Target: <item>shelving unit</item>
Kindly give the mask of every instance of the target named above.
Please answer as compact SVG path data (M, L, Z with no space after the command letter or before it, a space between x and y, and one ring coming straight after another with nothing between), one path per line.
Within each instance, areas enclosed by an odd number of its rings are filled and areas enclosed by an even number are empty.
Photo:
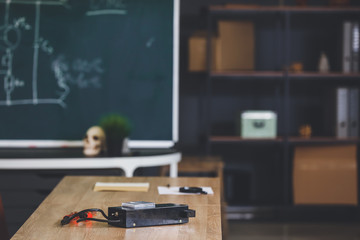
M223 143L240 143L238 144L247 143L279 143L283 144L285 140L283 137L278 137L274 139L258 138L254 139L238 137L239 136L211 136L209 140L212 143L218 144ZM298 137L289 137L288 140L289 143L297 144L298 143L306 143L310 144L314 143L327 144L355 144L359 143L359 139L357 138L347 138L341 139L333 137L312 137L308 138Z
M297 145L314 145L325 144L330 145L353 144L360 144L359 138L340 138L332 137L330 133L317 127L321 124L323 113L316 112L323 106L318 101L322 94L315 94L318 90L322 91L324 87L331 87L345 85L360 87L360 73L342 73L339 49L340 38L328 39L329 43L323 45L329 52L329 58L331 58L331 71L327 73L321 73L317 72L313 62L308 64L307 59L313 59L313 56L305 56L307 51L320 53L322 36L313 39L314 43L306 46L298 39L294 39L294 34L300 38L305 26L311 24L310 22L302 22L303 17L309 17L313 22L315 16L319 21L315 26L320 26L329 19L336 24L331 30L331 34L338 33L338 37L343 35L339 28L344 20L350 19L360 21L360 7L353 6L338 8L333 7L257 6L244 6L238 7L230 6L210 6L208 13L208 40L207 51L208 57L206 89L207 114L205 124L207 128L207 154L223 155L225 159L230 156L235 158L229 161L231 170L236 169L237 159L246 159L245 164L247 169L251 168L251 159L255 159L252 154L266 157L271 153L269 159L276 159L281 165L275 174L281 174L276 180L281 186L275 187L281 196L270 199L268 203L263 201L259 204L255 201L232 202L232 212L235 205L241 209L249 209L265 207L281 208L289 212L304 209L292 204L292 166L293 148ZM259 22L259 18L268 19L266 28L282 43L275 56L278 66L274 67L275 64L255 64L255 69L251 71L210 71L212 53L210 48L215 26L218 20L253 19L259 29L264 22ZM231 124L235 124L235 119L224 121L216 112L222 109L218 100L224 98L235 98L234 93L236 86L239 90L239 99L227 105L241 106L236 111L252 110L256 109L264 110L264 106L278 112L278 137L274 139L244 139L236 135L235 131L229 131ZM297 129L299 125L292 119L294 111L299 115L304 112L303 117L315 123L313 136L309 138L302 138L297 136ZM296 54L300 55L304 52L304 70L300 72L293 72L288 70L292 62L296 61ZM255 94L251 100L242 94L246 92L247 87ZM266 89L256 94L254 88L266 85ZM323 209L321 206L311 207L316 214ZM327 206L327 209L341 210L343 206ZM222 124L227 126L214 131L214 126ZM229 108L227 115L237 107L223 106ZM226 96L226 85L232 97ZM262 57L261 53L256 53L256 60ZM355 212L359 212L359 207L351 207ZM311 29L305 35L313 33L315 29ZM298 43L294 52L294 42ZM272 177L271 173L263 178ZM305 110L299 110L300 105ZM355 218L360 219L358 213ZM317 113L312 117L312 112ZM337 55L340 59L334 59ZM269 22L274 22L271 26Z
M230 78L228 79L254 78L261 78L265 79L270 78L284 78L284 71L214 71L210 73L210 78L219 78L223 79ZM300 78L305 80L308 79L322 79L326 78L327 79L331 78L332 79L336 78L360 80L360 74L356 73L350 73L332 72L328 73L308 72L293 73L289 72L287 76L291 79L296 79Z

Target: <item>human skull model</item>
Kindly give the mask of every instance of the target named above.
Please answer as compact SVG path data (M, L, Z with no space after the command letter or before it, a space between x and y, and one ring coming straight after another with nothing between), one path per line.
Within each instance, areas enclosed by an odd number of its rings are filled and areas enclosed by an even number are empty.
M106 139L105 134L102 128L98 126L94 126L90 128L89 128L84 139L84 152L83 150L84 155L92 157L97 156L106 151Z

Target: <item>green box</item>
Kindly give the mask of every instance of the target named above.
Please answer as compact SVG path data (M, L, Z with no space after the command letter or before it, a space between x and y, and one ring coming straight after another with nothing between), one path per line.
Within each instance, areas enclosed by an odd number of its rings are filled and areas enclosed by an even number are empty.
M246 111L241 113L241 137L246 138L276 138L277 134L277 116L275 112L269 111Z

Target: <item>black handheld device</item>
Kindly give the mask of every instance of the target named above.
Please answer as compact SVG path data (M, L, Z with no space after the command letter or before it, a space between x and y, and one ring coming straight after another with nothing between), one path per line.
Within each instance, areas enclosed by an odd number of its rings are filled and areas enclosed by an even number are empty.
M123 207L109 207L108 211L109 215L109 224L114 226L128 228L151 226L167 225L189 223L189 217L195 217L195 210L189 209L187 205L179 204L165 203L167 204L156 204L154 208L135 209Z

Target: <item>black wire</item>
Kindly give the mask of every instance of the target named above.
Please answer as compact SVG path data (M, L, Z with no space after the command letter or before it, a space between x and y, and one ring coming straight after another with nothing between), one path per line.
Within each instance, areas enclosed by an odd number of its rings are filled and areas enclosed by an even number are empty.
M87 221L88 220L101 222L114 223L120 222L120 220L108 220L93 218L80 218L82 219L78 219L77 222Z
M102 209L97 209L94 211L100 212L107 220L108 218L108 217Z
M108 217L104 212L102 209L94 208L92 209L86 209L79 212L74 215L73 216L75 217L81 215L82 213L91 212L100 212L107 220L108 218Z
M70 223L70 221L76 217L78 217L82 219L87 217L87 215L84 215L85 213L90 212L100 212L107 220L108 218L108 217L104 212L102 209L94 208L90 209L86 209L79 212L69 217L64 217L62 221L61 222L62 225L66 225L66 224Z

